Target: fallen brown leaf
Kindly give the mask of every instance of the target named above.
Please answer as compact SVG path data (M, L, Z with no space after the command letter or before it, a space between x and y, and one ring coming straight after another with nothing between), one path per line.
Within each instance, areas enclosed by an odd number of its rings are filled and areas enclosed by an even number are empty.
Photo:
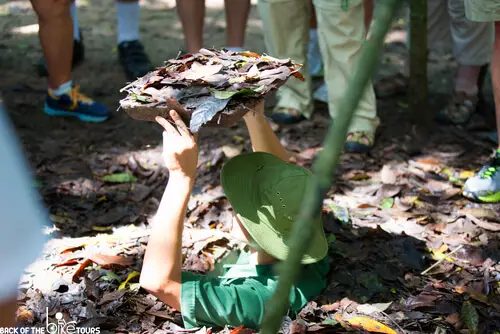
M75 272L72 277L72 281L76 283L79 283L82 276L84 275L86 267L92 264L92 261L89 259L85 259L79 266Z
M89 257L90 260L95 263L99 265L105 269L108 269L109 267L116 266L127 267L133 264L134 262L133 258L121 256L101 254L97 253L95 254L91 254Z

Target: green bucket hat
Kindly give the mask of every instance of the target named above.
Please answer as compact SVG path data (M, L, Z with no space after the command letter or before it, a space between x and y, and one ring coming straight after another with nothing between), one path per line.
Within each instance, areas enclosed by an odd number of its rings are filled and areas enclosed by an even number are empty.
M242 224L260 248L269 254L281 260L286 259L289 249L289 238L293 223L298 214L308 181L312 174L309 170L293 164L287 163L271 154L262 152L255 152L234 157L225 164L221 172L221 183L226 195ZM328 250L328 246L323 229L320 216L311 224L314 232L310 245L301 262L307 264L316 262L324 258Z

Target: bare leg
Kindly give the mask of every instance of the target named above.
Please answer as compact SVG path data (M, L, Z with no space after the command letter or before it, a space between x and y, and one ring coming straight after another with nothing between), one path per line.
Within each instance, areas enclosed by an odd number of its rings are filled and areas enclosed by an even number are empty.
M481 66L473 65L462 65L460 64L457 71L455 82L455 91L459 92L463 92L470 96L475 96L478 92L478 78L481 70Z
M34 9L37 14L39 23L39 36L45 59L47 64L49 88L55 89L62 84L71 80L71 67L73 48L73 25L70 13L70 0L31 0Z
M196 52L203 46L203 27L205 12L205 5L204 0L176 0L177 10L182 24L184 35L186 48L189 53Z
M226 31L226 46L231 47L243 47L244 45L246 27L250 8L250 0L225 0L226 24L227 24Z
M495 102L496 114L496 120L498 140L498 147L500 150L500 20L495 23L495 40L491 70L493 86L493 90Z

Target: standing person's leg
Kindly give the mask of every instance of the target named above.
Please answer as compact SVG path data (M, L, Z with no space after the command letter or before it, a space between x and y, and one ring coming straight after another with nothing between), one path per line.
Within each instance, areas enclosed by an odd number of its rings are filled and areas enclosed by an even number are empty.
M280 123L295 123L311 116L313 110L312 97L312 88L311 81L308 70L307 53L309 22L309 6L306 0L259 0L258 7L263 24L263 30L267 50L270 55L280 58L290 58L304 66L301 72L305 76L305 81L300 81L293 78L278 90L277 96L278 100L272 116L273 121Z
M447 0L427 0L427 32L428 48L430 53L439 53L448 52L451 46L450 23L447 4ZM379 79L375 84L375 89L377 97L382 98L391 96L406 92L408 88L409 78L409 58L405 57L401 72ZM408 48L408 37L405 42ZM409 25L408 27L407 36L409 36ZM409 13L405 16L409 17Z
M116 3L117 29L117 39L119 59L126 75L129 80L134 80L138 77L142 76L153 69L153 67L148 57L140 40L139 28L140 18L140 5L138 0L118 0Z
M246 28L251 4L249 0L225 0L226 26L226 47L231 50L239 51L243 50L244 45Z
M309 72L312 77L319 77L323 75L323 66L320 53L318 37L317 28L317 23L316 14L314 8L312 4L312 0L309 0L308 2L311 9L310 21L309 26L309 35L308 52L307 57L309 64Z
M483 67L485 68L491 59L492 50L494 35L494 28L492 23L484 22L473 22L466 19L464 0L448 0L448 11L450 18L453 53L458 65L452 97L448 105L439 114L440 119L456 124L465 124L476 110L478 100L480 72Z
M484 202L488 202L493 203L500 202L500 2L493 0L465 0L466 17L472 21L481 22L494 22L494 28L495 38L493 46L493 53L491 65L491 70L496 113L496 121L498 140L497 147L492 159L489 163L482 167L480 171L473 177L469 178L464 185L464 196Z
M363 0L352 0L348 2L325 0L314 0L318 21L318 30L323 61L325 65L325 79L328 87L329 107L330 113L334 122L337 115L337 104L339 100L345 93L348 82L359 57L360 48L366 36L365 31ZM346 146L346 150L353 152L365 152L373 145L374 135L379 122L376 112L376 102L372 84L370 83L366 88L353 117L349 130Z
M79 27L78 14L77 6L75 1L71 1L70 9L71 17L73 24L73 48L72 63L72 67L75 67L82 63L84 59L84 47L81 36ZM48 74L47 65L44 57L42 56L37 62L35 66L39 76L47 76Z
M39 22L39 36L45 58L47 63L48 75L48 85L49 87L44 108L44 112L52 116L69 116L79 118L80 120L92 122L100 122L106 120L109 116L107 108L103 105L98 103L79 93L77 88L72 86L71 73L71 68L73 45L73 25L70 13L70 1L52 0L31 0L32 4L37 14Z
M48 72L48 84L50 89L55 89L63 84L71 81L71 67L73 48L73 25L70 13L70 1L44 0L31 0L33 7L38 17L39 25L39 35L40 41L46 61Z
M178 14L181 21L184 35L186 51L192 53L196 52L203 47L203 30L205 11L205 0L177 0L176 2Z

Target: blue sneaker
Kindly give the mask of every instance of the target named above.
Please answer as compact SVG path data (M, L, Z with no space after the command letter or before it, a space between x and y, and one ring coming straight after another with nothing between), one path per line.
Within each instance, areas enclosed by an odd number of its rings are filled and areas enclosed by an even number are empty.
M57 97L48 92L45 103L44 110L45 113L51 116L76 117L82 121L89 122L103 122L109 118L109 112L106 106L93 100L79 92L78 87L77 86L72 88L70 94L67 94Z

